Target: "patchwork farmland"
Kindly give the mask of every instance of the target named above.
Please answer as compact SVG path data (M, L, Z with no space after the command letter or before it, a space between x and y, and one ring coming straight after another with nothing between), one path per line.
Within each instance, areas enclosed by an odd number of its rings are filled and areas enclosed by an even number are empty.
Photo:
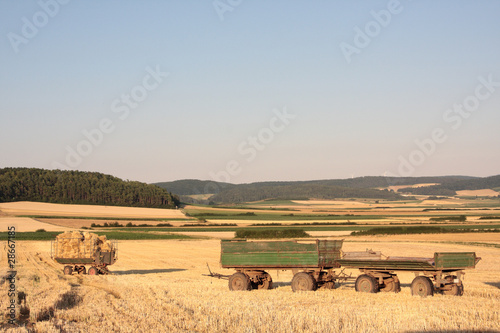
M170 216L157 216L152 210L143 221L151 227L93 228L92 232L124 236L118 242L118 260L110 269L113 275L64 275L62 266L51 258L50 241L18 241L16 245L18 278L16 284L18 295L17 315L23 326L13 329L4 318L1 328L20 332L31 330L42 332L91 330L98 332L121 331L197 331L201 332L230 331L279 332L284 331L441 331L459 330L468 331L500 330L500 233L486 232L396 235L351 236L350 231L381 225L431 225L430 217L466 214L467 219L464 223L439 222L440 226L499 228L494 220L479 219L484 216L495 216L495 200L465 201L430 203L425 201L404 203L357 201L296 201L251 203L235 208L191 206ZM235 271L220 268L220 238L233 238L235 230L242 228L288 228L303 228L313 236L322 239L344 239L344 251L378 250L387 255L429 257L438 251L476 252L482 259L474 270L467 270L464 280L464 295L460 297L440 295L424 298L412 296L409 287L414 275L410 273L400 273L401 292L369 294L355 292L352 279L338 285L335 289L293 293L290 284L292 272L270 271L274 284L274 289L243 292L229 292L227 281L206 277L208 264L213 271L230 276ZM100 223L112 222L140 224L140 217L115 207L115 215L99 216L99 205L69 216L64 206L58 211L49 206L44 210L40 204L24 203L22 208L0 204L2 228L16 222L20 233L44 229L50 234L49 226L62 231L79 228L74 222L99 217L93 221ZM2 241L1 292L7 295L9 290L6 250L6 242ZM174 236L185 234L195 238L154 240L138 239L138 235ZM278 225L260 226L268 223L267 216L291 214L295 215L273 220ZM344 214L378 217L374 219L353 220ZM152 227L160 222L156 218L173 225L169 227ZM0 299L2 310L7 308L8 296ZM345 270L352 278L360 274L357 270ZM237 215L224 220L224 215L246 214L239 220ZM437 208L455 210L428 210Z

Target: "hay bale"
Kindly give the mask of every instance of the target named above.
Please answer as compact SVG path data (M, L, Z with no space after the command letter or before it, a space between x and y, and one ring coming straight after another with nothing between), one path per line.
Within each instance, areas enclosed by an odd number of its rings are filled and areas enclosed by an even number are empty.
M112 242L106 239L106 236L99 236L93 233L87 232L82 233L77 231L65 232L56 236L56 241L55 256L61 258L93 258L96 251L113 251L113 246Z

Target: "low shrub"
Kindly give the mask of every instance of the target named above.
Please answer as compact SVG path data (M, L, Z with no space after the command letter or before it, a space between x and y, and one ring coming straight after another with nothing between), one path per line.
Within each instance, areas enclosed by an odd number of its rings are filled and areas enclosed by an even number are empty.
M295 229L285 229L275 230L271 229L267 230L256 230L242 229L236 231L236 238L245 238L260 239L283 238L306 238L311 236L302 229L293 228Z

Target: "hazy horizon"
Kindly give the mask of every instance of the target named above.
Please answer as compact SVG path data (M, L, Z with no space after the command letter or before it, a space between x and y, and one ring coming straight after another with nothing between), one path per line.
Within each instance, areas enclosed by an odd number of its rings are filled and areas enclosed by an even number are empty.
M427 177L454 175L485 177L500 174L500 130L500 62L499 24L500 1L427 1L393 0L364 2L210 1L83 2L62 0L41 0L26 2L0 1L1 36L0 98L0 167L29 167L102 172L121 178L151 183L190 179L225 181L236 184L269 181L297 181L375 176Z

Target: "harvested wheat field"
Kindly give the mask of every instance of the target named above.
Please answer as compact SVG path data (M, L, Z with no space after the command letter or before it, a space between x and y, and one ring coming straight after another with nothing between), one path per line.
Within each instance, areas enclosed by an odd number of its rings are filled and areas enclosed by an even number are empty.
M9 215L41 215L48 216L89 217L133 218L188 218L183 214L181 210L167 209L131 207L109 206L87 205L58 204L35 202L27 202L16 202L0 203L0 210Z
M457 191L457 195L460 196L486 196L486 197L490 196L494 197L500 195L500 193L494 190L490 189L482 189L480 190L467 190Z
M16 230L19 232L32 232L41 229L48 231L64 231L71 230L71 228L65 226L61 226L49 223L42 222L31 218L15 217L8 217L2 216L0 219L0 230L4 231L8 230L8 226L16 226Z
M464 244L483 243L487 243L494 244L500 247L500 233L495 232L493 233L453 233L431 234L418 234L396 235L385 235L363 236L344 237L348 240L361 241L390 242L405 242L410 241L429 242L466 243ZM327 231L323 236L330 236Z
M291 273L270 271L275 285L274 290L257 290L246 292L230 292L226 281L205 277L207 262L212 270L224 274L232 274L231 270L219 269L220 242L216 240L164 241L123 241L119 243L118 262L110 268L116 274L104 276L63 275L62 267L50 259L50 242L17 242L17 251L19 257L17 289L21 296L22 318L27 328L43 332L162 332L362 332L482 331L500 329L500 248L445 244L398 242L348 242L344 244L344 251L362 251L369 247L387 254L406 256L432 256L435 251L474 251L483 258L476 269L468 271L464 280L465 294L461 297L437 295L426 298L410 296L409 284L413 278L413 274L399 274L403 290L399 293L364 294L355 292L352 281L332 290L293 293L290 286ZM8 297L1 297L0 308L6 310ZM0 292L7 296L8 288L7 283L2 283ZM5 254L2 258L3 277L6 273ZM23 328L15 328L16 332L27 331ZM2 329L9 327L2 323Z

